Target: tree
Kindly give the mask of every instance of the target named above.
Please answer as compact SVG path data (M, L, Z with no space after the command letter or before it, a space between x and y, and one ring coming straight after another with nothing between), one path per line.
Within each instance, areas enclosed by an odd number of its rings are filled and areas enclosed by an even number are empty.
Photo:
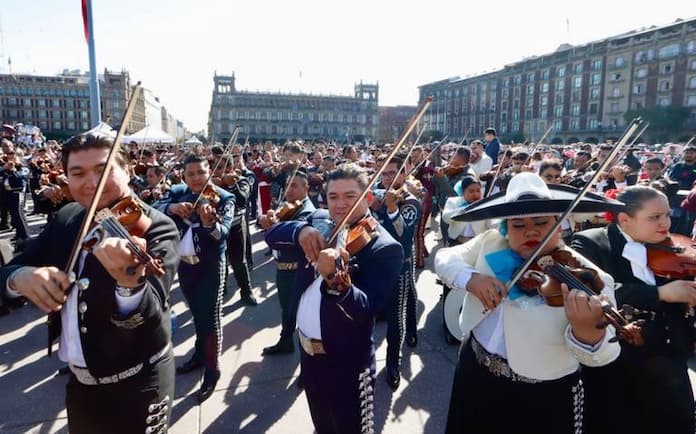
M666 106L668 107L657 106L653 107L627 111L623 116L627 123L637 117L641 117L645 121L650 122L649 130L651 130L651 136L663 141L667 139L672 135L681 131L690 114L690 109L686 107Z
M439 141L444 137L444 133L438 130L427 130L423 132L422 139L424 141Z

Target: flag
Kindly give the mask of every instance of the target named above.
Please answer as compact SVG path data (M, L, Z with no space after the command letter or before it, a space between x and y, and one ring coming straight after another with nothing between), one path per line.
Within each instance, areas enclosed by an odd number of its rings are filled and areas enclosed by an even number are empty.
M91 1L89 0L81 0L82 9L83 27L84 33L86 40L89 40L89 33L88 12L88 1Z

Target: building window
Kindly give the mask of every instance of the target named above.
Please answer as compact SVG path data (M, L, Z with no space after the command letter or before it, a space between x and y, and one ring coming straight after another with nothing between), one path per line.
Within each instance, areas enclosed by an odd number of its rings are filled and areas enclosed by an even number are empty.
M577 74L582 72L583 70L583 64L581 63L576 63L574 66L574 72Z
M691 89L696 89L696 76L690 77L688 87Z
M598 112L598 105L597 103L593 103L589 105L589 114L597 114Z
M625 63L625 61L623 57L621 56L617 56L614 61L614 66L618 68L623 67Z
M547 93L549 89L549 83L547 82L543 82L541 86L541 92L543 93Z
M602 60L600 59L594 59L592 63L592 68L595 70L601 70L602 68Z
M575 76L573 79L573 87L576 88L581 88L582 86L582 76Z
M680 50L680 45L677 43L673 44L671 44L666 46L659 49L658 54L658 58L666 58L673 57L678 55Z
M590 89L590 99L594 100L599 99L600 95L600 88L596 87Z
M622 74L620 73L615 73L613 74L612 75L612 79L613 81L617 81L621 80L622 76Z
M633 109L636 110L641 110L643 108L643 104L640 102L634 102L633 105Z
M533 95L534 93L534 86L532 85L527 87L527 95Z
M542 106L546 106L548 103L548 96L541 96L540 99L540 105Z
M657 102L659 106L665 107L670 105L670 98L666 97L660 97Z
M556 119L553 123L553 130L556 132L562 131L562 120L560 119Z
M563 95L559 94L557 94L556 96L555 94L555 99L554 103L557 105L562 105L564 101L564 99Z
M633 85L633 93L636 94L642 94L644 91L644 86L642 83L638 83Z
M86 111L81 111L80 114L80 118L83 119L88 119L88 112Z
M541 108L539 112L539 117L543 119L547 118L548 116L548 112L546 108Z
M648 68L646 67L641 67L636 70L636 77L639 78L643 78L647 77L648 73Z
M620 97L621 95L621 89L618 87L614 87L612 90L612 96L615 97Z
M688 95L686 101L686 105L692 107L696 106L696 95Z
M597 119L590 119L589 122L589 128L592 129L598 129L599 125L599 123Z
M62 129L62 123L59 121L55 121L53 124L53 126L55 130L59 130Z
M660 82L659 89L661 91L669 91L671 88L671 84L669 80L664 80Z
M601 73L593 73L591 77L591 84L594 85L599 85L601 82Z
M580 112L580 108L578 104L573 104L572 103L570 112L571 116L579 116Z
M556 69L557 74L555 74L559 77L564 77L565 75L565 66L564 66L557 67L557 71Z
M579 129L579 120L577 119L571 119L570 122L570 130L575 130Z
M563 80L561 80L556 82L556 89L557 91L561 91L564 90L565 86L565 81Z
M88 121L87 123L86 121L81 123L81 129L86 130L89 128Z
M696 53L696 40L692 40L688 42L686 46L686 50L687 54L692 54Z
M548 80L549 78L549 70L547 69L543 71L542 72L541 76L542 80Z
M666 64L662 64L660 69L662 74L668 74L672 73L673 69L672 63L664 63Z
M610 110L609 112L613 114L619 113L620 109L619 108L619 103L618 103L615 102L610 104Z
M527 76L527 81L528 83L532 83L534 81L535 75L534 73L529 73Z
M563 106L559 106L554 108L554 116L557 117L562 117L563 115Z

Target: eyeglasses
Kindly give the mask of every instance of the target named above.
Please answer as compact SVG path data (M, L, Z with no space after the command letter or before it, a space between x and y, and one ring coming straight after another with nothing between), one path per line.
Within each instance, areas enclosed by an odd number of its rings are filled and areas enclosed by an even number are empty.
M381 173L383 174L381 175L385 176L392 177L396 175L398 173L395 171L385 171Z

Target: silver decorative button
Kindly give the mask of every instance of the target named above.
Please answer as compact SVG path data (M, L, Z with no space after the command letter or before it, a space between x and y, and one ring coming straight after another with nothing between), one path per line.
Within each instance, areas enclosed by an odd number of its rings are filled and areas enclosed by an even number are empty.
M669 339L666 339L666 343L669 344L671 343L671 339L667 338Z
M80 328L80 332L83 334L86 334L87 332L87 328L85 326L81 326Z
M78 309L80 313L85 313L87 310L87 303L83 301L84 302L80 302L78 306Z

